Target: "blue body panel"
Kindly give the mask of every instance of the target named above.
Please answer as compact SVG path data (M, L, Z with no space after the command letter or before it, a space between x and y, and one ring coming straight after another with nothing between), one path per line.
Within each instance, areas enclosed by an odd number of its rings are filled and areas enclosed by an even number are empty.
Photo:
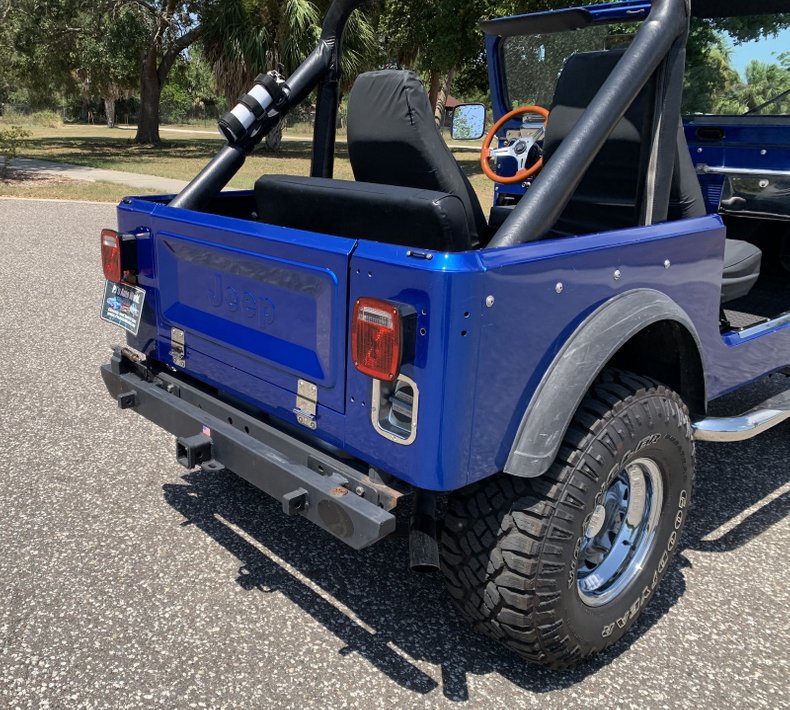
M666 294L689 317L700 345L708 401L790 364L790 324L767 326L757 336L720 335L719 319L725 228L718 216L565 239L540 241L508 248L449 254L413 254L407 247L343 238L275 227L255 222L171 208L155 197L126 200L117 212L120 230L138 234L139 284L149 292L138 337L128 336L129 345L171 366L170 341L173 326L186 332L186 373L294 427L297 384L300 377L318 385L317 437L406 482L429 490L450 491L502 471L524 412L547 368L586 317L618 294L647 287ZM417 435L412 445L400 445L377 434L371 421L372 380L350 365L350 304L363 295L411 304L418 313L414 357L400 370L417 384L420 402ZM687 127L695 161L715 165L787 167L788 153L762 154L766 141L788 148L764 123L756 128L728 127L721 145L698 145L695 124ZM587 7L595 23L642 20L650 6L648 2L628 2ZM493 106L497 118L508 110L499 51L500 37L487 37ZM718 183L708 190L710 212L716 212ZM500 186L496 189L523 194L521 186Z
M695 165L705 165L715 167L763 170L788 170L790 166L790 117L750 116L731 117L727 116L717 117L690 117L685 124L686 135ZM725 177L721 175L699 175L708 213L718 212ZM723 135L719 138L706 136L712 130L720 130Z
M301 325L294 322L294 335L271 333L271 340L258 341L253 329L238 330L238 312L214 326L203 317L208 301L170 282L173 276L200 279L204 268L182 253L185 245L199 244L212 272L250 273L255 287L272 283L254 270L276 258L288 263L277 274L321 273L317 286L336 305L332 331L324 330L332 343L325 380L320 384L317 436L410 483L433 490L453 490L502 470L525 408L550 362L585 317L616 294L639 288L651 288L665 293L690 316L702 344L709 400L790 363L790 326L745 342L727 343L719 333L717 318L725 231L718 216L571 239L542 241L499 250L433 255L431 260L414 258L405 247L366 241L359 242L157 206L136 199L119 210L120 229L127 231L151 230L139 247L144 267L139 283L149 291L143 327L129 344L169 364L170 326L186 329L188 373L293 425L296 381L307 374L288 361L294 340L306 345L316 326L312 312ZM401 371L416 382L420 392L419 426L415 442L408 447L385 440L374 430L370 417L371 379L348 365L348 305L361 295L410 303L418 313L416 355ZM176 292L199 312L185 314L174 301ZM305 298L303 284L296 289L297 298ZM494 306L487 308L486 297L494 296ZM278 310L282 301L278 295L272 299Z
M343 238L288 231L259 223L206 214L195 220L194 215L159 204L150 214L146 256L149 266L140 276L140 285L156 287L157 334L141 329L135 347L145 346L144 340L156 340L157 360L168 361L172 326L186 331L193 375L227 384L229 377L255 387L275 388L280 400L289 400L288 412L294 408L293 397L300 377L319 385L321 404L342 413L344 404L348 258L356 242ZM231 364L234 371L228 374L226 365Z

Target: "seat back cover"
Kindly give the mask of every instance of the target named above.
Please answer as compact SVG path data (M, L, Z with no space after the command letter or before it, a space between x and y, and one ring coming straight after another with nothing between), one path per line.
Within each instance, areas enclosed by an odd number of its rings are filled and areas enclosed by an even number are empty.
M555 234L574 235L632 227L638 224L641 195L647 169L652 129L652 103L656 85L653 79L643 90L618 123L588 170L555 228ZM544 143L545 160L549 160L564 139L571 131L603 85L623 55L624 49L574 54L568 59L558 79ZM705 215L702 195L678 116L667 120L675 120L679 127L673 182L671 189L669 219L680 219Z
M468 179L458 164L437 128L428 97L419 78L412 72L396 70L386 70L362 74L357 79L349 96L348 115L348 148L353 171L356 179L363 182L403 186L447 193L455 196L462 201L473 242L481 241L487 233L487 223L478 199Z

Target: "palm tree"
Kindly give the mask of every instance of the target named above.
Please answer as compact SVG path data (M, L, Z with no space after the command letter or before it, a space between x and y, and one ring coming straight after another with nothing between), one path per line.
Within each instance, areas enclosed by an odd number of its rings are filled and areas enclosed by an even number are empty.
M739 95L740 85L740 77L732 65L732 50L722 34L712 30L705 24L693 28L689 43L683 102L683 112L689 114L735 114L744 112Z
M747 82L742 91L742 100L748 107L750 111L754 111L767 102L785 92L790 91L790 71L777 64L770 64L753 59L746 68L746 76ZM776 101L770 104L770 108L766 107L765 112L769 114L779 114L786 113L790 103L790 99L783 101Z
M224 94L229 105L233 105L240 95L249 89L256 76L263 71L275 68L288 76L315 47L320 36L322 19L331 0L228 0L215 4L210 14L204 17L202 42L205 54L213 68L219 92ZM349 24L343 60L343 70L346 77L356 73L372 53L376 38L366 18L357 11ZM268 134L264 148L274 151L279 148L282 132L282 126Z

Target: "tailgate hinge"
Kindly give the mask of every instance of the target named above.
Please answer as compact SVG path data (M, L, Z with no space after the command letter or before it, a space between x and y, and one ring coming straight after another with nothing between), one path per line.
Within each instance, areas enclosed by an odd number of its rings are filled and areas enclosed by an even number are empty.
M318 390L317 385L307 381L300 379L298 384L295 409L293 410L298 423L312 430L317 429L316 416L317 412Z
M186 366L185 359L185 334L183 330L178 328L172 327L171 330L171 348L169 354L172 359L174 365L184 368Z

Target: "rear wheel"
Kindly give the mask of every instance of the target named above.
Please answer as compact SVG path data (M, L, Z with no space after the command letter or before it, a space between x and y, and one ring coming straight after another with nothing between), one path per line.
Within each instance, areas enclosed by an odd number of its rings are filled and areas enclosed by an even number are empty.
M688 411L677 394L651 379L607 369L582 402L550 471L541 478L528 480L500 475L451 496L441 542L442 566L448 588L459 609L477 629L497 639L527 659L555 667L566 667L617 642L635 621L659 584L677 547L689 505L694 467L694 448Z

